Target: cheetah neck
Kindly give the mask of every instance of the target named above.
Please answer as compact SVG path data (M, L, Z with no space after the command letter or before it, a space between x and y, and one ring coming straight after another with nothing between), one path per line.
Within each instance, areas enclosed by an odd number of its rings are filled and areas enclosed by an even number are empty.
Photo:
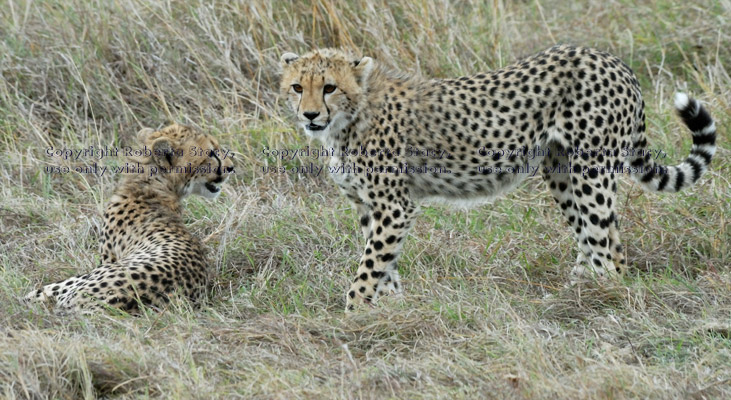
M181 199L183 195L177 191L170 181L166 179L161 175L147 176L143 174L131 174L124 177L118 188L115 192L115 196L123 197L130 201L136 201L141 205L147 204L159 209L161 207L178 215L182 213Z
M360 142L360 134L367 131L373 122L370 118L364 118L363 115L378 115L378 113L368 113L368 109L377 110L384 107L383 93L395 84L402 84L410 80L406 75L400 74L383 68L383 67L376 65L370 75L361 86L362 93L353 113L334 124L330 128L328 134L323 136L321 140L325 147L338 149L344 146L351 146Z

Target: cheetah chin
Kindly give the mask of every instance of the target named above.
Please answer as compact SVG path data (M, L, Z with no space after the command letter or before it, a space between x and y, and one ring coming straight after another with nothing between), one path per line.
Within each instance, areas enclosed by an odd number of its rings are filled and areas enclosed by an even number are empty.
M328 125L329 124L323 125L318 125L310 123L310 124L305 125L305 129L311 131L321 131L326 129Z

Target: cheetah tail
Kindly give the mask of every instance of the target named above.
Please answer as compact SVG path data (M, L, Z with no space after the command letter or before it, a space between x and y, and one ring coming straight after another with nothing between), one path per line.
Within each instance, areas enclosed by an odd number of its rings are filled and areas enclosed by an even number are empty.
M677 192L693 185L708 168L716 149L716 128L715 123L706 109L695 99L689 97L683 93L677 93L675 97L675 106L679 115L692 134L693 143L689 156L681 163L674 166L663 166L655 163L650 151L642 156L636 156L631 162L631 175L634 180L641 184L647 189L660 192ZM635 148L642 148L646 146L645 138L640 138L639 143L635 142Z

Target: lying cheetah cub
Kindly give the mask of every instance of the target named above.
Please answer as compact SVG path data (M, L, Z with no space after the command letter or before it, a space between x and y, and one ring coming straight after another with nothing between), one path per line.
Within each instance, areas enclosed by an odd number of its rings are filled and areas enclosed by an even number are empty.
M346 297L348 311L363 302L375 302L379 295L401 290L395 265L404 239L422 200L436 199L472 203L500 195L539 170L575 234L580 251L573 274L603 276L616 273L625 262L617 226L617 177L626 173L650 191L677 192L694 184L708 168L715 150L716 129L713 120L699 102L683 94L676 95L675 104L680 117L692 134L693 146L685 161L671 168L657 164L648 147L643 102L638 82L631 69L615 56L593 49L558 45L503 69L460 78L428 80L391 73L368 57L355 58L334 49L319 50L300 56L290 53L282 55L281 91L289 102L306 134L336 151L330 162L332 178L357 208L366 244L355 278Z
M195 301L204 295L207 279L208 265L203 244L187 231L181 217L181 199L191 193L210 198L218 197L223 183L233 171L233 163L229 152L221 148L215 138L185 126L175 124L158 131L143 129L136 135L142 150L140 156L131 158L130 163L139 163L143 170L125 175L106 207L101 245L102 263L90 272L29 292L25 299L55 303L58 309L92 310L112 307L131 312L138 311L139 304L163 307L172 295L179 295Z

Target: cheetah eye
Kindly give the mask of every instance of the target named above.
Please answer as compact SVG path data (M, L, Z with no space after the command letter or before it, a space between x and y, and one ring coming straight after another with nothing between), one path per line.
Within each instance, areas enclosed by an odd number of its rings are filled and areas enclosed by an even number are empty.
M294 84L293 83L292 88L296 93L302 93L303 89L304 88L300 85L298 84Z
M336 90L336 86L334 85L326 84L323 89L324 93L328 94L332 93Z

